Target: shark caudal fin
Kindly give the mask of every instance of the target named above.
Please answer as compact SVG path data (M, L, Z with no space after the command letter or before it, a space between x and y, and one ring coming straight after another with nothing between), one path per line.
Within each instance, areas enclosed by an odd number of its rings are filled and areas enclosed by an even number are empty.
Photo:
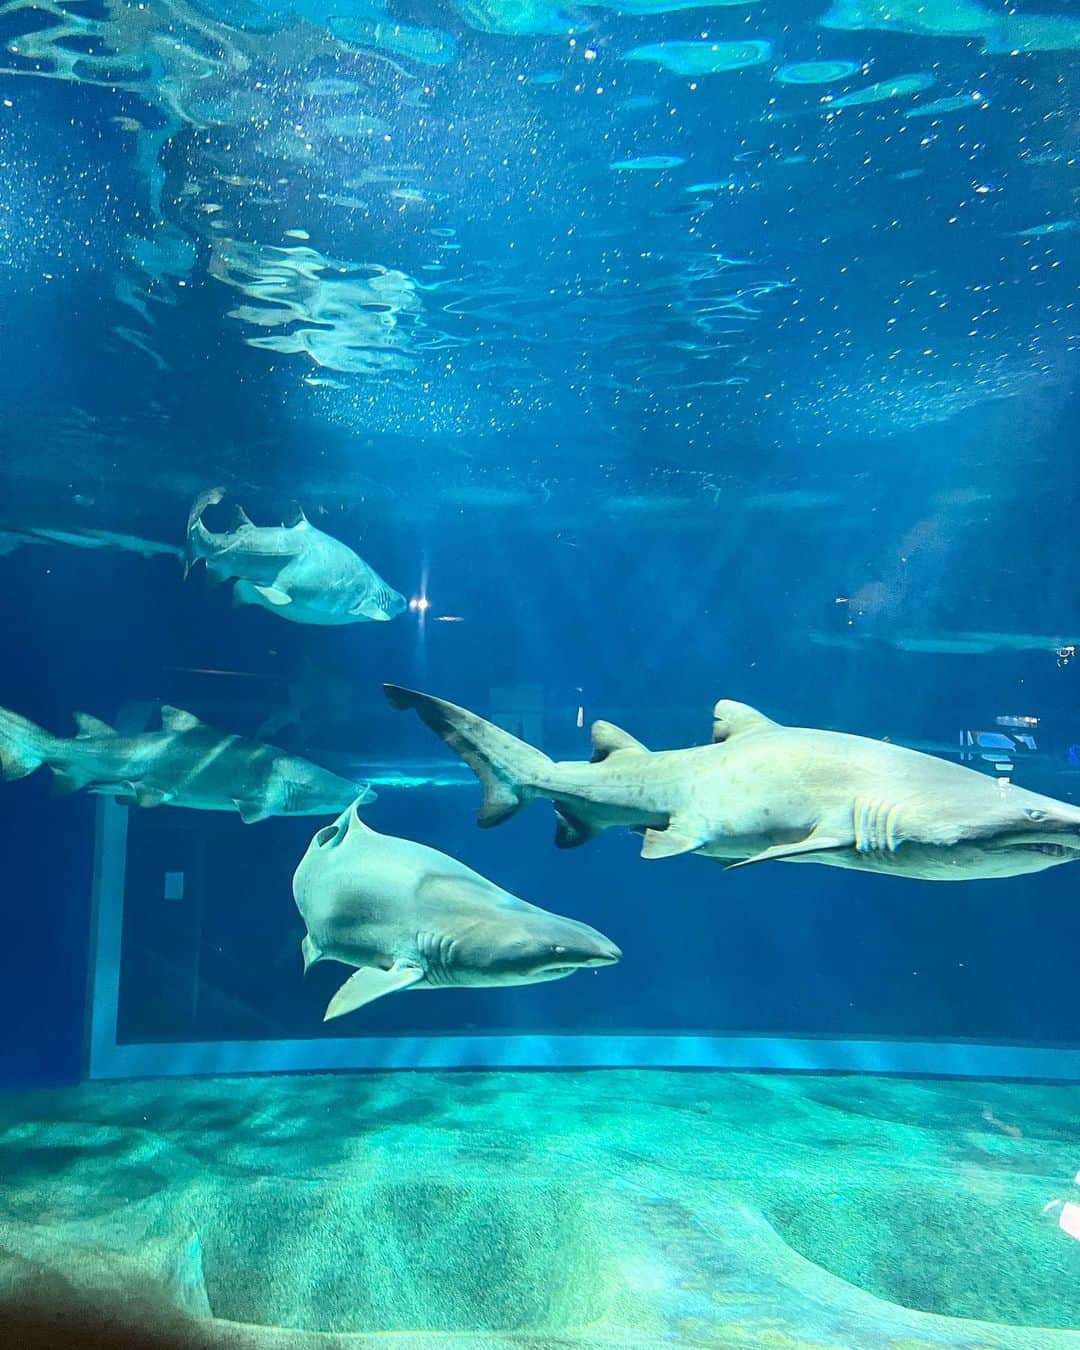
M0 780L13 781L27 776L43 764L48 758L57 738L25 717L0 707Z
M552 770L552 761L540 751L481 717L449 702L387 683L383 688L391 705L397 709L413 709L430 728L469 765L481 783L484 795L477 821L481 827L492 827L513 815L527 799L526 789Z
M194 562L201 558L205 558L213 553L213 537L202 523L202 516L206 509L221 502L225 495L225 487L217 486L203 491L194 499L188 517L185 548L184 577L186 578Z

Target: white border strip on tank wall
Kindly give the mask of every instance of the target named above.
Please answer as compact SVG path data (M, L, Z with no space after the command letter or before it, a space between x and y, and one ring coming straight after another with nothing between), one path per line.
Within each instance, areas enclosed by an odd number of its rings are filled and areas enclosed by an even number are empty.
M87 1070L90 1079L111 1079L340 1070L559 1069L634 1068L856 1073L1080 1082L1080 1048L959 1042L788 1036L684 1034L564 1035L552 1034L453 1035L119 1044L117 1038L127 842L128 809L103 796L97 804L93 882L93 929L90 953ZM133 731L146 725L150 704L128 705L116 721L120 730Z

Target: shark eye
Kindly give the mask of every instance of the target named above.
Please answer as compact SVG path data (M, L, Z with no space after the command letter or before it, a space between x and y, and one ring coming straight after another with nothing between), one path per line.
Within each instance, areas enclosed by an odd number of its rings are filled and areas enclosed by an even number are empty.
M1041 822L1047 818L1047 812L1034 808L1025 809L1025 813L1028 819L1034 822Z
M560 955L565 953L567 949L563 946L555 946L553 950L555 954Z

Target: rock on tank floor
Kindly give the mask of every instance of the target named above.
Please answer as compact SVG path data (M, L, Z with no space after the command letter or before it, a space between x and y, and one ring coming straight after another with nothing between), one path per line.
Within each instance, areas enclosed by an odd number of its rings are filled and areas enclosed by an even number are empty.
M1079 1347L1080 1244L1058 1224L1062 1204L1080 1200L1080 1088L698 1073L600 1072L301 1076L118 1084L0 1096L0 1294L17 1300L24 1289L138 1307L189 1345L313 1349L327 1347L742 1347L1015 1350Z

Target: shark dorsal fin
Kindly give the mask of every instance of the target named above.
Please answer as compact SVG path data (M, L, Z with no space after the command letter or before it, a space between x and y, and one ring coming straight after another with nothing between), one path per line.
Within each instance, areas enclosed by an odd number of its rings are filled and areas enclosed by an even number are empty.
M778 725L759 711L745 704L731 700L721 700L714 706L712 742L721 743L735 736L746 732L771 728Z
M301 506L294 501L290 506L287 516L283 523L283 528L296 528L300 526L306 526L310 524Z
M600 763L614 752L621 750L647 751L647 747L627 732L611 723L601 720L593 723L591 729L591 739L593 748L592 763Z
M104 736L113 736L117 734L111 726L102 720L86 713L77 712L73 714L77 729L77 739Z
M175 732L190 731L204 724L193 714L170 705L162 705L160 709L162 729L166 731Z
M242 527L254 527L254 523L247 514L241 505L237 504L234 508L233 515L233 529L238 529Z

